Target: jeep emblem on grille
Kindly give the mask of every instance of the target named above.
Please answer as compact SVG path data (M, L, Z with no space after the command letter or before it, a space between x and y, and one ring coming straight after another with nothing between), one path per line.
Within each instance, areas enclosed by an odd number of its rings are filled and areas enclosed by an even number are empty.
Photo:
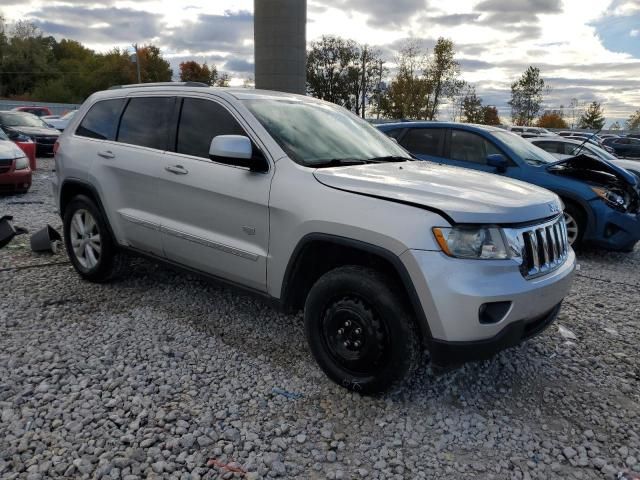
M559 209L556 203L551 203L548 205L551 213L559 213Z

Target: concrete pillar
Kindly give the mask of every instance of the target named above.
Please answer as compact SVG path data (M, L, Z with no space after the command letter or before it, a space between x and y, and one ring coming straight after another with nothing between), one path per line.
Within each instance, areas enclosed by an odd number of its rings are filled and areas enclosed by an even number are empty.
M255 56L255 80L256 88L302 94L306 94L306 38L307 0L254 0L254 34Z

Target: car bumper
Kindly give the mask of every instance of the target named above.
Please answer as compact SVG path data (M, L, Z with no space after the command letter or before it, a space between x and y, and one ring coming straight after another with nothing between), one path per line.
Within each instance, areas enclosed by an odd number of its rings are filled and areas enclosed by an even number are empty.
M560 267L546 275L528 280L521 275L517 261L512 260L486 261L453 259L440 252L408 250L401 257L414 283L429 326L431 347L438 356L449 350L465 360L475 357L473 349L485 351L479 358L484 358L535 334L552 322L562 301L570 290L576 263L575 254L571 249L566 260ZM499 303L506 306L500 314L490 322L482 322L480 313L482 305L495 305ZM461 354L459 350L468 350L467 354Z
M13 170L8 173L0 174L0 193L11 193L27 191L30 187L32 182L32 173L30 169L26 169L24 170Z
M592 227L585 232L584 241L596 247L611 250L628 250L633 249L634 245L640 240L640 214L632 214L619 212L610 208L598 199L591 202L592 211L594 211Z

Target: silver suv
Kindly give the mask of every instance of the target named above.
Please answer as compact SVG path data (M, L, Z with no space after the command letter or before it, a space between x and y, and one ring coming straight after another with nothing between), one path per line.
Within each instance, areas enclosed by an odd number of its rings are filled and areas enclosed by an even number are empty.
M56 144L54 192L63 218L66 249L75 268L84 279L100 283L111 278L128 251L151 257L260 293L288 311L304 310L306 338L319 365L333 381L351 390L369 393L391 388L411 373L425 347L436 365L486 358L540 332L554 320L570 287L575 261L561 216L562 206L557 195L535 186L489 174L413 160L404 149L358 117L335 105L301 96L254 90L214 89L188 82L115 88L89 97Z

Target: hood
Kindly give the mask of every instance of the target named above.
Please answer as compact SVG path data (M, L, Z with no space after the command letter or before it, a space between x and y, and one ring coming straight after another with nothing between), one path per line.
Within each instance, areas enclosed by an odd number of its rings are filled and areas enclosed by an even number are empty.
M25 156L24 152L11 141L6 141L0 140L0 159L3 160L13 159Z
M529 222L547 218L561 211L561 202L554 193L539 187L493 174L485 173L463 168L442 165L425 161L389 163L318 169L314 172L315 178L324 185L341 190L417 205L440 211L456 223L470 223L505 224Z
M48 136L57 136L61 133L59 131L53 128L40 127L18 126L13 127L9 127L6 129L20 133L31 136L35 135Z
M565 176L572 177L580 180L589 181L600 184L605 184L618 181L622 181L627 185L633 187L637 186L637 178L632 174L623 168L605 160L595 158L588 155L583 154L572 157L555 162L546 167L550 172Z

